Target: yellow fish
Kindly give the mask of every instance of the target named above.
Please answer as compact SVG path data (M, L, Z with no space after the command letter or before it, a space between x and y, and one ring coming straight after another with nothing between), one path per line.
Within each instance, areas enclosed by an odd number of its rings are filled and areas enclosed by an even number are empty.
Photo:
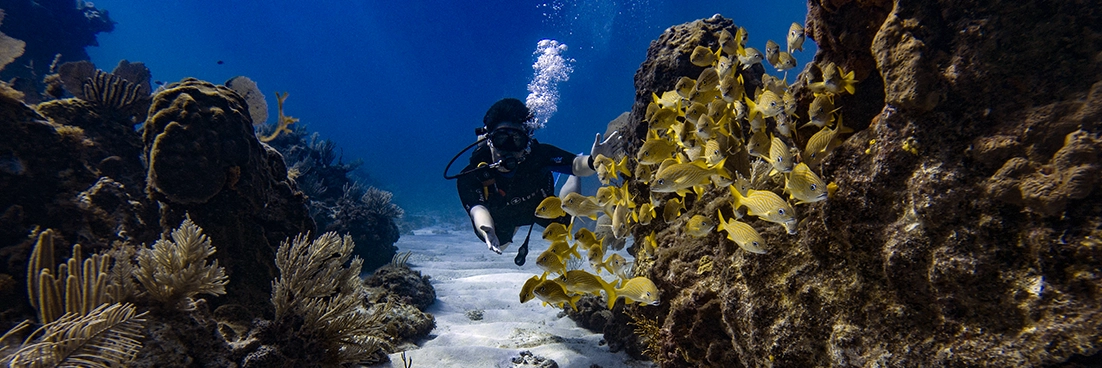
M706 183L711 175L718 175L724 178L730 179L731 177L727 170L723 168L725 159L709 168L703 160L680 164L673 164L664 168L660 168L651 184L651 192L676 192Z
M812 92L817 93L830 92L828 93L839 94L844 91L854 95L856 82L853 71L846 73L840 67L833 63L828 63L820 67L822 74L823 81L810 83L807 86Z
M773 166L773 170L769 175L771 176L777 173L787 173L792 171L795 165L794 158L790 149L780 138L773 136L771 140L769 151L769 155L763 158Z
M652 281L645 277L637 277L629 279L623 283L622 287L614 289L617 297L623 297L630 302L637 302L641 305L659 305L660 303L657 287ZM614 307L616 299L609 299L609 310Z
M744 250L753 253L763 254L766 253L763 248L765 241L757 231L748 224L735 220L728 221L723 218L722 212L717 210L719 218L718 230L727 232L727 238L737 244Z
M605 281L600 277L583 270L570 270L560 278L567 292L577 294L584 293L598 295L601 291L605 291L607 298L615 298L616 295L612 285Z
M597 274L600 274L600 270L606 267L604 260L604 246L601 244L596 244L587 249L587 259L590 265Z
M704 157L707 165L715 166L726 158L726 151L722 148L717 139L712 139L705 142L704 149Z
M763 90L761 94L758 97L757 102L751 100L748 98L744 98L748 107L749 120L753 120L756 115L760 114L765 118L770 118L775 116L784 111L784 104L782 98L777 94L770 90Z
M794 116L795 112L798 107L797 102L794 95L787 90L786 89L782 95L781 95L784 107L783 114L787 116Z
M594 198L599 206L604 206L614 201L615 201L616 190L615 187L609 186L602 186L598 188Z
M652 130L648 132L648 137L639 150L636 158L638 163L645 165L651 165L660 163L667 158L672 157L677 150L677 145L669 140L658 136Z
M763 130L759 131L755 131L746 144L748 154L755 157L767 157L772 142L768 134Z
M794 168L785 181L784 191L790 194L790 197L797 200L796 204L811 203L822 201L828 199L827 185L804 163L799 163Z
M795 68L797 65L797 61L791 53L782 51L777 54L777 62L772 64L777 71L784 71Z
M795 130L795 126L794 117L789 115L784 114L780 114L775 117L775 131L782 136L792 139L794 139L793 134Z
M666 223L670 223L674 221L679 215L680 217L681 210L685 209L684 203L683 203L681 198L675 197L667 200L663 207L663 218Z
M618 174L622 173L626 176L632 174L627 168L627 156L621 157L620 161L618 162L599 153L594 159L594 165L598 178L602 183L607 184L609 183L611 179L620 179ZM565 208L565 200L564 202L564 210Z
M699 102L695 102L686 109L685 114L685 118L686 122L690 123L695 124L700 116L707 114L707 105Z
M736 53L733 55L738 55L740 56L744 54L745 50L744 46L748 40L748 31L743 27L738 27L734 36L734 40L736 44Z
M810 166L816 166L839 144L840 140L836 140L839 134L852 132L852 129L844 126L840 115L836 118L837 124L834 130L824 126L821 130L810 137L803 151L803 161Z
M653 258L656 254L658 245L656 241L656 233L653 229L650 234L644 237L643 245L641 254L645 257L649 258Z
M718 85L720 80L719 75L715 68L711 67L706 67L701 73L697 79L697 82L695 87L696 91L700 91L704 92L712 90Z
M540 282L533 290L535 295L544 302L559 308L565 303L570 305L572 309L577 310L576 303L583 295L568 296L565 287L557 280L550 279Z
M547 219L555 219L566 215L562 208L562 202L557 196L549 196L542 201L537 207L535 214L536 217Z
M727 29L723 29L720 33L718 41L722 52L728 55L738 55L738 51L741 47L738 43L735 38Z
M686 99L690 98L696 86L696 81L688 77L682 76L676 83L674 89L681 97Z
M748 210L748 214L763 220L780 224L785 227L786 231L791 235L797 234L797 223L794 209L779 196L771 191L763 190L755 190L749 189L747 195L743 196L736 187L732 186L729 188L733 198L732 206L737 210L740 206L746 206Z
M728 103L732 103L737 101L741 101L745 94L745 88L741 74L735 73L727 73L721 80L719 85L722 99Z
M810 121L808 123L801 127L801 129L812 125L821 128L828 125L834 121L833 113L836 111L830 94L826 93L816 94L809 106L808 113L810 117Z
M778 61L778 54L780 53L780 49L778 44L772 40L767 40L764 54L765 58L771 65L776 66Z
M615 208L611 217L612 222L611 223L612 231L614 236L619 239L624 239L630 234L629 221L632 213L627 205L617 205Z
M574 235L574 240L580 244L585 249L589 249L595 246L600 246L600 241L595 234L590 230L586 228L582 228L577 231Z
M561 223L556 222L552 222L545 228L542 234L542 238L552 242L561 240L564 241L568 239L570 235L570 228L565 225Z
M547 273L545 273L541 276L533 276L527 280L524 284L521 289L520 295L520 302L525 303L531 299L535 298L534 290L537 285L546 280Z
M571 255L580 259L581 259L581 256L577 249L580 243L576 241L572 247L567 240L555 240L557 241L552 241L548 249L556 255L562 260L569 260Z
M557 255L554 252L551 248L549 248L541 253L537 258L536 264L542 269L550 273L564 274L566 270L566 266L562 259Z
M690 62L696 66L705 67L712 65L717 59L716 53L706 47L702 46L696 46L690 56Z
M706 236L714 229L715 225L710 219L705 216L697 214L691 217L687 222L685 226L685 232L689 235L697 238Z
M636 211L633 215L635 222L641 225L648 225L656 216L656 212L653 206L650 202L639 205L636 209Z
M672 107L662 107L654 113L648 123L650 129L664 131L669 129L678 121L676 119L679 115L678 108Z
M706 114L700 116L697 121L695 134L699 140L706 140L710 139L714 136L716 124L712 117Z
M627 274L628 271L626 259L622 256L616 253L612 253L604 262L605 268L612 274L623 279L628 279Z
M570 192L562 200L562 208L566 213L576 217L587 217L591 219L596 220L598 214L604 210L603 206L598 205L595 198L584 196L576 192Z
M743 65L742 68L744 70L748 69L754 65L759 63L763 60L764 56L760 51L756 49L751 47L743 48L743 53L739 54L738 58L740 63Z
M637 164L635 171L634 176L636 180L644 184L649 184L650 179L653 175L652 169L651 165L643 164ZM624 184L628 183L624 180Z
M802 46L805 40L805 28L801 25L795 22L790 26L790 29L787 35L787 44L788 52L792 52L794 50L803 51Z
M675 108L676 110L680 110L680 105L682 98L676 91L665 91L660 98L656 93L652 93L653 102L655 102L661 108Z
M742 99L737 99L731 103L732 111L736 120L743 120L747 118L748 114L748 108L745 103ZM740 95L745 97L744 93Z

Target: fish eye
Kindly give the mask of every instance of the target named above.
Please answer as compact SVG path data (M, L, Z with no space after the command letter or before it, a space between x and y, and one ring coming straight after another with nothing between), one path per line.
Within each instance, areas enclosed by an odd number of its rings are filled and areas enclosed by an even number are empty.
M785 214L785 210L783 209L778 209L778 214L783 215Z
M810 190L815 191L817 188L817 184L811 184L810 186Z
M756 247L760 246L759 245L759 242L755 241L753 241L752 244L753 245Z

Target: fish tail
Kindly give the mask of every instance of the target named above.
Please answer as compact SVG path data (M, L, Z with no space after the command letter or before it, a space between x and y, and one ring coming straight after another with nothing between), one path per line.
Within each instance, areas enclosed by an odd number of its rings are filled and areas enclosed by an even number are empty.
M582 295L576 295L574 296L569 298L567 301L573 310L576 311L578 310L576 306L576 302L581 299Z
M753 121L756 116L760 113L758 110L757 105L753 100L748 97L750 96L744 96L744 99L747 105L748 114L747 121Z

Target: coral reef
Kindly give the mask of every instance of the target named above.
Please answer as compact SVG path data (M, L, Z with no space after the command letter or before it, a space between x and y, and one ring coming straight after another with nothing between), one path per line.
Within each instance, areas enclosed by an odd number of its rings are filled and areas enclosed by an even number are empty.
M336 147L332 141L320 139L316 133L308 135L304 127L298 126L288 133L276 135L268 144L281 153L289 164L288 175L296 181L306 196L309 211L319 230L350 234L357 245L353 253L363 259L365 269L372 270L388 263L398 250L394 245L400 237L398 222L405 212L391 201L392 193L369 186L365 189L361 183L348 175L362 164L359 160L345 164L335 151ZM266 135L271 126L267 125L258 130L258 135Z
M186 216L184 221L172 234L172 240L163 237L152 245L152 249L143 249L137 253L137 267L133 274L144 288L147 295L169 309L191 310L195 308L193 299L197 294L224 295L227 278L223 268L219 267L217 260L210 264L205 263L207 258L216 252L209 238L202 234L202 230Z
M814 99L808 84L830 62L856 74L856 94L840 96L833 102L845 112L846 125L857 130L823 161L822 174L838 186L828 200L802 207L796 237L776 228L763 229L761 236L774 247L766 255L741 252L719 233L693 240L659 226L633 228L638 259L643 237L657 229L655 259L635 268L656 282L664 302L658 307L624 307L636 321L656 321L646 344L662 366L1038 366L1059 364L1099 353L1102 316L1098 273L1102 255L1093 238L1102 224L1102 194L1097 187L1102 96L1102 13L1067 3L1035 1L974 4L871 1L810 2L807 33L820 47L813 63L791 87L800 107ZM714 45L714 30L731 24L716 18L673 27L653 43L636 77L636 97L625 149L632 157L646 136L645 111L653 93L670 90L679 76L695 76L685 45ZM729 205L728 195L711 190L685 204L689 214ZM629 186L635 196L646 196L647 186ZM610 345L623 338L605 333Z
M154 96L149 117L143 127L143 139L148 170L147 190L149 197L159 203L162 227L167 228L181 222L186 211L196 224L202 227L214 243L223 245L215 256L230 276L231 281L226 287L227 295L216 302L241 304L257 311L270 311L271 306L264 302L270 291L269 281L278 274L273 261L278 242L297 234L314 231L314 223L307 215L304 197L288 176L280 153L256 140L246 101L230 89L190 78L169 85Z
M354 245L350 236L341 237L333 233L326 233L312 241L301 235L279 247L276 263L282 274L273 283L271 300L275 307L275 320L270 323L264 322L257 326L250 337L259 343L247 347L249 351L244 359L243 367L267 367L280 361L279 366L309 366L375 362L385 359L385 354L380 357L385 341L377 337L383 334L380 321L391 309L392 305L389 301L369 311L364 304L364 285L358 277L362 260L354 257L347 267Z
M9 67L0 72L0 80L12 82L15 88L23 92L28 103L36 103L42 100L39 94L43 91L42 77L55 72L53 68L61 62L88 60L89 56L85 51L85 47L98 45L96 35L102 32L111 32L114 28L114 23L110 18L107 11L94 7L93 3L85 1L47 0L34 1L24 0L1 0L0 6L6 13L5 21L0 26L0 32L26 43L24 53L12 63L18 67Z

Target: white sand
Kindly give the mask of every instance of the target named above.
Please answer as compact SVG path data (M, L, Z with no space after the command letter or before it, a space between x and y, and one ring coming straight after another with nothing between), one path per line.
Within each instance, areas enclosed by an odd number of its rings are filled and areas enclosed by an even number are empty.
M559 318L560 309L541 305L538 299L523 304L519 303L519 290L526 279L543 273L535 263L536 256L548 247L549 243L540 238L540 228L535 228L529 247L528 263L518 268L513 262L517 247L526 234L519 232L513 239L517 242L500 255L491 252L470 232L454 232L419 230L413 235L403 235L397 243L400 252L413 251L408 263L412 268L430 276L437 295L437 301L425 311L436 317L436 327L425 340L418 342L419 348L405 352L415 367L513 367L512 358L519 356L521 351L528 350L537 356L553 360L562 368L576 367L589 368L595 364L601 367L654 367L654 363L634 360L623 352L611 353L600 334L582 328L566 316ZM379 367L402 367L401 354L391 354L392 363ZM482 319L477 321L468 318L467 311L482 310Z

